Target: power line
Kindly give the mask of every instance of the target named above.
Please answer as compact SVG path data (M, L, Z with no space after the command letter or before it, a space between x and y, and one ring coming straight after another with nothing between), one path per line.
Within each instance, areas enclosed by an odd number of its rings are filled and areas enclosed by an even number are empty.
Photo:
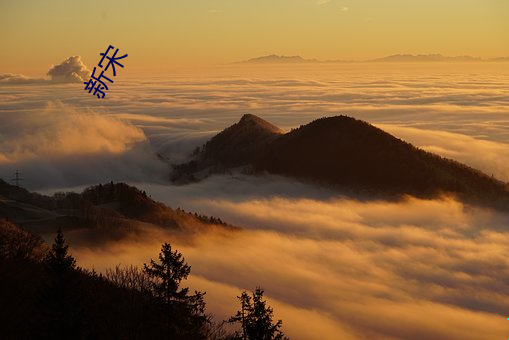
M15 183L15 186L19 187L21 185L19 185L22 180L23 182L23 178L20 177L20 173L19 170L16 170L15 174L14 172L14 177L11 181Z

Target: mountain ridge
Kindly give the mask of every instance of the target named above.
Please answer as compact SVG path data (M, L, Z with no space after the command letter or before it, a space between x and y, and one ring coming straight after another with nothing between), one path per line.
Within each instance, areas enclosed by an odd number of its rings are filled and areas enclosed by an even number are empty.
M244 64L255 64L274 63L278 64L283 63L314 63L321 62L316 59L306 59L300 56L288 56L272 54L270 55L262 56L248 59L244 61L238 62Z
M40 235L54 232L59 227L69 230L84 230L103 229L105 237L121 237L134 231L143 226L151 226L178 231L198 231L202 229L217 226L230 230L238 229L218 218L185 211L179 208L174 209L154 200L143 191L124 183L106 183L88 187L82 193L68 192L55 193L52 197L31 192L23 188L11 185L0 179L0 217L8 220L30 231Z
M242 166L252 161L251 155L265 149L269 143L283 133L281 129L257 116L250 114L244 114L238 122L220 132L204 144L202 148L197 148L194 153L197 157L188 163L175 166L172 180L178 182L183 182L190 181L205 177L211 173L225 171L230 168L234 168ZM200 173L202 169L208 169L209 171ZM185 174L191 174L187 177Z
M353 63L357 62L364 63L395 62L399 62L403 63L408 62L426 63L443 62L509 62L509 57L502 57L484 58L466 55L460 56L446 56L441 54L433 53L431 54L395 54L377 58L362 60L339 60L341 59L330 60L308 59L301 56L287 56L274 54L251 58L240 62L235 62L235 64L316 64L339 63Z
M270 173L335 187L341 191L367 195L373 197L400 197L404 195L411 195L416 197L429 198L452 194L465 201L505 209L509 208L509 189L506 184L464 164L431 153L418 148L366 122L348 116L323 117L283 134L275 134L269 139L258 141L255 137L245 138L249 143L236 150L236 140L227 137L238 133L238 123L227 128L213 138L196 154L191 167L185 164L175 167L173 178L178 182L198 180L212 174L239 170L249 174ZM222 140L221 145L228 145L229 151L218 159L215 152L211 152L210 146L218 135ZM193 173L202 173L193 177Z

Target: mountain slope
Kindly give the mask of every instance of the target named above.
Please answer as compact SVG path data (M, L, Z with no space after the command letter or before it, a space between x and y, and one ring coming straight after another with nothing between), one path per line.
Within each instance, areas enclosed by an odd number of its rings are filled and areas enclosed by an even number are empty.
M394 197L408 194L419 197L434 197L444 194L451 193L466 201L478 203L504 209L508 208L509 190L505 184L479 171L462 164L419 149L365 122L346 116L339 116L319 119L288 133L273 135L271 139L259 141L253 137L247 146L243 144L236 149L237 139L228 139L228 133L235 125L225 130L209 142L221 135L222 145L228 145L229 153L216 161L224 165L232 164L248 167L256 173L266 172L310 181L335 187L346 192L386 197ZM197 156L198 160L206 157L211 165L215 155L204 150ZM235 157L236 153L247 149L251 150L242 157Z
M270 123L254 115L246 114L241 118L239 122L227 128L206 143L193 161L176 167L172 177L174 181L185 181L192 180L210 173L220 172L230 169L254 163L257 157L264 152L268 145L278 137L283 134L282 130Z
M51 197L29 192L28 190L14 186L0 180L0 219L7 219L37 234L53 233L59 227L67 229L102 229L105 233L109 232L118 236L131 232L141 226L152 226L186 231L197 230L218 225L227 229L234 228L217 218L193 214L180 209L175 210L150 198L143 192L132 186L122 183L113 183L101 184L87 188L81 193L58 193Z
M270 123L254 115L246 114L241 118L239 122L227 128L205 144L203 156L205 160L219 161L226 166L233 167L241 165L253 160L253 158L260 149L265 148L270 142L284 132Z
M274 141L266 153L255 165L256 170L331 183L344 188L354 188L373 193L381 192L393 195L408 194L424 197L436 196L442 193L456 193L468 196L508 195L509 193L505 184L463 164L421 150L365 122L344 116L322 118L289 133Z

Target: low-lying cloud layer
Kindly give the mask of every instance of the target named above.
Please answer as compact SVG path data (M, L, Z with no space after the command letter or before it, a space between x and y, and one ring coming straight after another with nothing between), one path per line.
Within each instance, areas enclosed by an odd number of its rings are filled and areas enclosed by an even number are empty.
M508 337L507 317L509 265L507 215L462 205L452 199L420 200L409 198L403 202L359 202L338 197L334 192L274 176L248 177L243 176L213 177L204 182L180 187L153 184L167 177L170 169L155 156L156 152L175 163L215 133L237 121L245 113L257 114L288 130L322 116L345 114L369 121L400 137L428 150L466 163L508 181L509 108L508 72L491 65L439 65L342 65L257 68L235 66L171 74L165 78L120 78L103 101L91 96L81 87L55 83L44 87L15 75L0 77L0 176L7 180L17 168L23 173L26 187L43 189L90 184L114 180L134 182L153 196L175 207L212 215L247 229L234 234L204 233L187 239L152 229L135 240L101 246L72 248L80 264L101 270L116 264L143 263L156 256L162 242L171 240L193 266L191 282L193 288L206 290L209 309L221 320L233 315L239 290L263 286L290 337L305 339L375 339L492 339ZM73 68L62 67L54 71L57 78L75 80Z
M40 188L52 183L57 186L70 186L115 180L146 180L159 181L166 176L169 170L156 156L146 139L142 130L123 121L93 112L84 112L57 101L58 102L47 102L43 109L27 113L19 112L2 114L4 124L0 125L0 172L7 177L16 169L21 169L28 187Z
M12 114L36 112L44 109L47 101L58 100L79 110L89 110L125 121L143 130L153 150L175 163L183 161L193 148L202 144L214 134L237 121L245 113L257 114L283 128L288 130L322 116L345 114L360 118L386 129L395 135L426 149L464 162L508 182L509 176L504 165L509 162L506 150L509 143L509 110L509 91L505 85L509 79L509 73L492 64L467 65L391 65L346 64L342 65L324 65L264 67L257 68L241 66L216 67L212 70L179 71L166 77L151 78L142 76L130 79L122 78L115 81L116 86L109 91L107 100L99 100L84 91L84 87L64 86L53 81L51 86L26 86L16 82L19 77L9 75L13 82L0 86L0 107L3 112ZM79 60L73 59L54 68L55 77L69 80L76 79L74 73L81 77ZM1 114L0 124L9 116Z
M15 83L21 84L34 83L43 83L47 80L41 79L32 78L21 74L7 73L3 73L1 74L0 75L0 84L5 83Z
M78 156L102 152L115 154L124 152L134 144L145 140L145 135L140 129L115 119L90 112L80 112L69 106L58 102L48 102L46 107L37 114L24 115L20 114L4 117L7 123L0 128L3 138L0 144L0 157L7 161L18 161L38 157L47 157L71 155Z
M178 200L184 205L248 228L244 231L230 234L204 233L188 238L152 231L134 241L114 244L101 249L73 248L81 264L101 270L119 264L142 263L157 255L161 242L170 241L181 251L192 266L191 287L207 291L208 308L220 321L235 313L235 297L243 289L265 288L278 317L284 319L285 331L290 337L301 339L393 339L493 339L507 337L506 313L509 302L509 254L507 246L509 216L483 209L466 206L452 199L424 200L409 198L403 202L362 202L332 197L327 199L299 198L283 180L269 179L275 187L283 188L280 195L268 199L264 188L257 192L257 183L231 183L231 200L223 193L216 199L207 194L220 183L224 185L228 178L213 178L200 184L201 190L181 187L160 187L159 195L166 194L167 200Z
M404 140L420 147L428 151L469 165L501 180L509 182L509 143L496 142L461 134L436 130L429 130L403 126L384 124L379 124L378 127Z

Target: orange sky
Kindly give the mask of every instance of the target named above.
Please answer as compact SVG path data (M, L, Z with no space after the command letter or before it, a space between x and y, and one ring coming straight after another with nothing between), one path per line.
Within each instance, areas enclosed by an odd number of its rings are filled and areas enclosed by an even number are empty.
M129 67L133 69L169 69L185 65L228 63L268 54L301 55L307 58L330 59L366 59L401 53L423 54L436 53L447 55L471 55L489 58L509 55L509 0L428 0L424 1L394 0L232 0L114 1L106 3L95 0L84 2L26 0L22 1L7 0L0 2L0 44L0 71L43 75L51 64L58 63L71 55L81 55L88 65L96 64L98 56L110 44L129 54Z

